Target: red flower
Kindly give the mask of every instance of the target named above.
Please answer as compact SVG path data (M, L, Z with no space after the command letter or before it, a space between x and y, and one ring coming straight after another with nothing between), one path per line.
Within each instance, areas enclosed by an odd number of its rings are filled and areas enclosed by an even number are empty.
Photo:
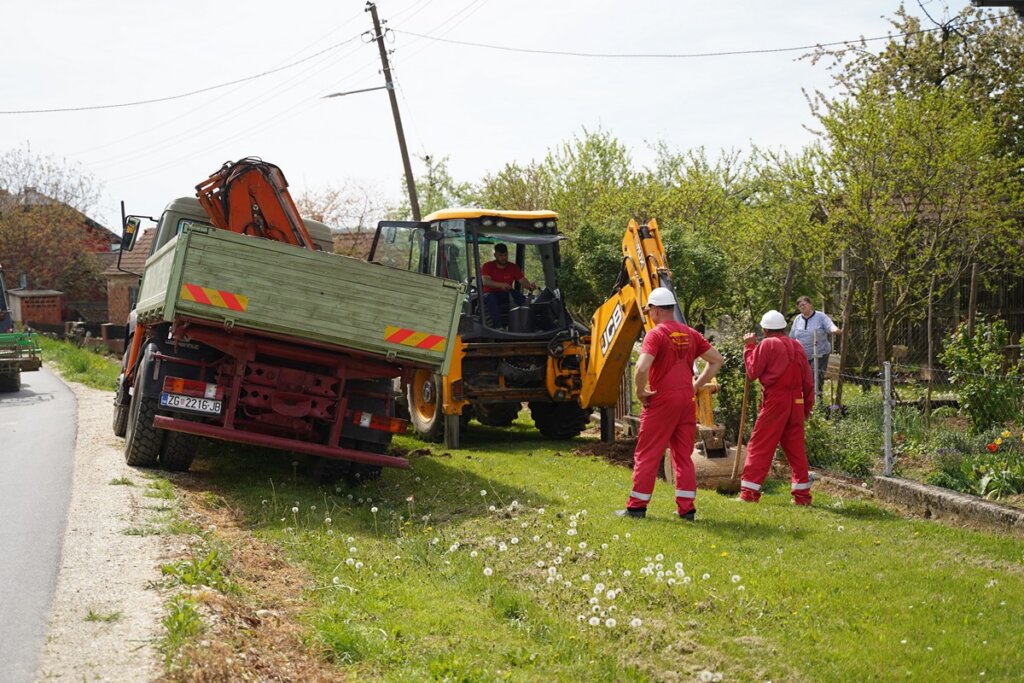
M995 443L989 443L986 447L989 452L991 453L995 453L998 449L998 445Z

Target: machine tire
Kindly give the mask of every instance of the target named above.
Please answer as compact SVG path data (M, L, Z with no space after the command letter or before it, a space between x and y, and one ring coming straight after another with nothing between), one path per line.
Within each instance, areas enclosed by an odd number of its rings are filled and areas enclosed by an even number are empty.
M155 467L158 463L163 433L152 425L153 419L157 413L158 401L155 397L147 397L142 394L142 378L146 367L140 366L135 376L134 393L130 406L126 433L125 460L128 465L139 467Z
M194 459L198 444L198 436L175 431L167 431L164 436L163 444L159 457L159 466L164 470L181 472L188 471Z
M0 393L11 393L19 391L21 382L21 370L14 370L10 372L0 374Z
M130 409L130 405L124 405L117 403L115 398L112 425L114 435L122 438L126 435Z
M416 432L421 439L432 442L441 442L444 437L445 422L441 398L439 394L442 384L441 376L425 370L419 370L414 373L413 377L406 390L410 420Z
M496 427L510 427L518 415L522 407L521 403L497 402L489 403L473 403L473 411L476 418L481 424Z
M552 440L567 440L579 435L588 426L590 418L590 410L582 408L574 402L530 402L529 406L534 423L543 436Z
M121 376L119 377L118 388L115 392L112 425L114 436L125 438L130 410L130 397L128 394L128 390L121 385L125 374L128 357L127 350L123 355L122 359Z

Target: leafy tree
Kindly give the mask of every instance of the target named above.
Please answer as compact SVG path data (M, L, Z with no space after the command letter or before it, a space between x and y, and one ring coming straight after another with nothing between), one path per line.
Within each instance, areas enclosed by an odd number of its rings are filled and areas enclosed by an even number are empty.
M1012 160L997 155L998 131L990 118L979 117L960 90L936 88L920 91L912 97L901 93L880 94L876 88L866 88L851 100L836 104L821 120L829 147L821 152L823 181L831 198L828 225L850 250L869 282L884 282L887 341L894 329L908 320L919 321L925 313L930 277L936 277L937 296L956 284L974 259L986 254L1014 251L1016 243L1010 220L1012 192L1005 181L1012 174Z
M306 190L296 200L296 206L303 217L323 222L335 228L354 229L358 231L375 229L377 223L388 211L385 200L379 192L367 185L350 180L339 187L328 187Z
M85 212L90 210L97 204L100 193L98 182L75 165L50 156L36 155L28 145L0 153L0 261L13 279L26 274L30 287L56 289L72 293L94 291L101 283L101 265L92 253Z

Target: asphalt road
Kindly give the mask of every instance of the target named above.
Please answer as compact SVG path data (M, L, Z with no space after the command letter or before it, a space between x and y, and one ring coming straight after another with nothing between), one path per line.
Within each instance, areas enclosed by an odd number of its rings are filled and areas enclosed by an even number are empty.
M6 683L34 682L40 654L46 634L48 616L56 582L72 479L77 407L74 395L51 371L44 369L23 373L20 392L0 394L0 679Z

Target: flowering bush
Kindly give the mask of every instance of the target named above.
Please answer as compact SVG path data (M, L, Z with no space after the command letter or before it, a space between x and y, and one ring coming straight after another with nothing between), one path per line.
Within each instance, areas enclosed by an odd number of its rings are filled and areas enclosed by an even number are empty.
M1000 426L1021 414L1024 385L1020 364L1008 365L1003 350L1009 343L1009 331L1002 320L987 321L983 319L978 322L973 336L969 335L966 324L961 324L946 341L944 350L938 356L948 370L950 381L958 390L960 409L971 419L973 433L980 433L995 426Z

